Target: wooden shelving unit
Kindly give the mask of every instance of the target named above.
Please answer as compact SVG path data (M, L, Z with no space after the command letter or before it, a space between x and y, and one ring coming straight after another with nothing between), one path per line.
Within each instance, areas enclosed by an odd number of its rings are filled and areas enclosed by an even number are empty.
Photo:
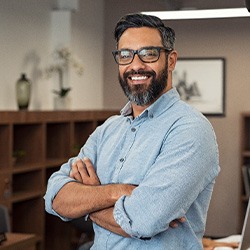
M241 164L240 168L241 167L244 165L248 166L250 169L250 112L245 112L241 114ZM242 201L241 223L239 226L240 230L242 227L244 218L248 202L249 197L247 196L245 192L245 188L243 182L243 175L242 177L242 193L241 197Z
M71 250L71 238L74 230L71 224L63 222L59 219L46 213L44 209L44 202L43 197L46 189L47 181L51 174L57 170L70 157L75 155L96 127L105 121L109 117L119 112L115 111L15 111L0 111L0 204L6 205L9 210L13 232L37 234L39 240L37 249L42 250L52 250L56 249L65 250Z

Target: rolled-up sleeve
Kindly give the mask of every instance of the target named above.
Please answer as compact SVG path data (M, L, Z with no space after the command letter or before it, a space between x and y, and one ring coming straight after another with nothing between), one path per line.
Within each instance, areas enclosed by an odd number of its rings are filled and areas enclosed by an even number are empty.
M54 199L56 195L62 187L66 184L75 180L69 177L69 174L71 167L70 167L75 158L71 158L69 161L61 166L60 170L52 174L48 181L47 189L46 193L44 197L45 201L45 210L49 213L53 215L55 215L59 217L63 220L65 221L70 220L70 219L63 217L56 212L52 207L52 204Z
M71 169L72 163L78 159L83 159L84 157L88 157L95 166L96 159L97 131L97 129L89 138L86 143L81 149L78 156L73 158L70 158L67 163L65 163L61 166L60 170L52 174L48 181L47 189L46 193L44 197L45 201L45 210L49 213L53 215L59 216L62 220L67 221L71 219L67 218L60 216L57 212L53 210L52 205L54 199L57 194L62 187L66 184L70 182L76 182L76 180L72 178L68 177Z
M218 149L214 133L212 127L207 122L195 124L195 122L179 126L177 122L173 128L167 134L163 145L161 151L150 169L143 180L130 196L122 196L116 203L114 209L114 217L116 221L121 227L125 231L132 237L143 239L152 237L168 229L170 221L183 216L187 216L187 220L192 226L192 216L197 215L196 221L201 222L201 228L204 222L211 196L215 178L219 172Z

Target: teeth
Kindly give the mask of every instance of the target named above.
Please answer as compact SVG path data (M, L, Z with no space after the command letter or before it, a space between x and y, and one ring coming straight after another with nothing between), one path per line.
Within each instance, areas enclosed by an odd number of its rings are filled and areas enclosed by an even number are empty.
M137 80L144 80L148 78L147 76L132 76L131 79L136 81Z

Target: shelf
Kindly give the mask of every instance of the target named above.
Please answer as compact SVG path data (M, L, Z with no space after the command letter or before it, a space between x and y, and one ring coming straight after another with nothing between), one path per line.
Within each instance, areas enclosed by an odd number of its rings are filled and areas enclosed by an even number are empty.
M250 151L243 151L242 154L243 157L250 157Z
M94 131L95 127L94 123L92 122L76 122L74 126L74 143L73 147L74 151L73 152L74 155L78 154L78 153L80 149L84 144L87 140L90 134Z
M76 232L71 223L65 223L58 218L46 213L44 207L44 196L47 185L48 178L56 171L60 168L63 163L67 162L69 158L78 154L80 149L98 125L102 124L107 118L120 112L114 111L90 110L86 111L0 111L0 203L6 205L9 210L12 230L14 232L35 234L41 240L37 250L45 250L56 249L65 250L72 249L70 245L72 241L72 231Z
M241 160L240 169L242 174L242 167L244 165L249 167L250 165L250 113L242 113L241 116ZM244 216L246 211L246 205L249 199L245 194L248 194L249 190L246 190L247 186L250 186L245 182L249 179L250 182L250 176L243 176L241 173L241 183L242 183L241 188L241 214L240 219L241 223L239 226L241 229L244 220ZM250 171L246 171L244 174L248 174L249 172Z
M29 190L32 186L32 189L36 188L40 189L39 180L41 180L42 170L41 168L39 169L33 169L28 172L26 171L22 171L18 173L16 172L14 172L13 179L13 187L14 191L16 187L17 190L27 189Z
M13 232L30 233L34 233L38 236L43 237L44 229L44 216L45 218L44 209L44 203L42 198L41 197L30 199L32 198L28 197L29 199L21 202L15 203L13 204L12 219L14 223L12 228Z
M41 162L43 158L44 154L44 147L42 143L44 134L43 132L43 128L42 124L15 124L13 129L14 135L13 134L14 138L13 137L14 142L13 149L13 155L17 155L17 164L32 163Z
M68 222L64 222L58 218L52 215L46 213L45 218L45 238L46 240L45 245L45 249L52 250L57 249L64 250L75 249L79 249L77 248L71 248L71 238L73 226ZM60 244L57 243L60 242ZM60 245L60 247L57 246Z
M41 163L37 162L35 165L35 163L21 164L15 164L13 168L13 174L16 174L30 172L35 171L40 169L43 168L44 164L45 163Z
M241 197L242 201L244 202L248 202L249 199L250 198L245 195Z
M46 159L45 166L46 164L46 168L52 168L60 166L64 163L68 161L69 158L49 158L51 159Z
M46 148L46 157L47 159L52 158L56 158L69 157L71 153L71 143L70 139L71 133L71 129L70 122L64 123L51 123L47 124L46 129L46 141L47 139Z
M44 193L40 191L29 191L31 192L27 191L26 192L22 191L24 192L16 192L16 193L12 195L11 201L14 203L22 202L25 201L41 197L45 194Z
M0 171L6 169L8 166L9 161L10 157L11 147L11 127L7 125L0 125Z
M12 180L11 173L0 173L0 199L1 201L5 201L5 202L10 198L11 194L11 184Z

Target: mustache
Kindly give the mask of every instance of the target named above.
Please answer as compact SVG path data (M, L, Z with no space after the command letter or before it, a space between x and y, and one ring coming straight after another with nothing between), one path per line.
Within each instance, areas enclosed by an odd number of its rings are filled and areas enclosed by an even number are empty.
M139 74L141 75L145 75L149 76L156 77L156 75L155 71L146 71L142 70L134 71L136 70L132 70L125 72L123 75L124 79L128 78L130 76Z

